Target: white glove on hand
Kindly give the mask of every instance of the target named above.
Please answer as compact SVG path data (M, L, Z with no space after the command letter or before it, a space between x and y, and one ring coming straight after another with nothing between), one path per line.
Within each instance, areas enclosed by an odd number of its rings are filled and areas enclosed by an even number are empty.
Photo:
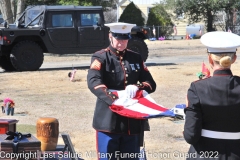
M127 96L127 98L134 98L136 96L136 92L139 90L137 86L133 85L128 85L125 89Z

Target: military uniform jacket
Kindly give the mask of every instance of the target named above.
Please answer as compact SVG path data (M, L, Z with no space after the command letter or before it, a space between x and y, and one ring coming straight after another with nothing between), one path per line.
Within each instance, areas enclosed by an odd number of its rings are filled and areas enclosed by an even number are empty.
M233 160L240 160L240 139L228 139L232 136L223 136L227 139L217 138L209 138L210 134L203 136L201 132L204 130L210 131L214 131L214 137L218 132L231 133L235 133L240 132L240 77L236 76L233 76L231 70L216 70L212 77L197 81L192 83L188 91L187 97L188 99L188 107L185 109L186 117L184 128L184 138L191 146L189 150L188 159L210 159Z
M147 68L139 54L129 50L125 50L120 52L110 46L108 48L97 52L93 54L90 67L88 71L87 80L88 86L91 91L97 98L96 106L95 108L93 120L93 126L96 130L114 133L135 134L140 133L141 120L134 119L121 116L111 111L109 107L113 102L118 97L111 92L110 89L117 90L124 90L127 85L137 85L140 90L145 90L149 93L154 92L156 88L156 84ZM139 82L139 84L136 83Z

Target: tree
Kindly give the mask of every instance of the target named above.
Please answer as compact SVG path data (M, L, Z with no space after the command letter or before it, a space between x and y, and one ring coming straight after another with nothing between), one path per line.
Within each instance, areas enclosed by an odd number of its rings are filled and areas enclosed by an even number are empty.
M0 9L3 16L3 19L9 23L13 23L20 15L25 9L28 5L53 5L60 4L59 1L60 0L1 0L0 3Z
M141 10L137 8L133 2L132 2L128 5L127 5L125 9L121 15L119 19L119 22L122 22L136 24L138 26L143 26L144 24L144 18L142 16Z
M17 5L17 9L16 16L15 16L17 20L20 16L21 14L25 9L26 7L25 4L26 6L25 1L25 0L24 1L22 0L18 0Z
M25 0L26 2L25 1L26 6L25 7L29 6L30 5L56 5L60 4L59 1L60 0Z
M0 3L0 9L3 16L3 19L9 23L13 23L20 15L25 9L27 6L32 5L63 5L90 6L103 6L103 8L106 12L108 8L108 7L115 8L116 8L116 2L119 0L83 0L85 1L81 0L1 0Z
M4 0L0 1L0 6L1 12L3 16L3 19L9 23L13 23L14 19L13 20L14 16L13 18L13 13L11 9L11 1L7 0Z
M105 22L105 23L109 23L116 22L117 18L117 14L116 11L117 13L116 9L114 9L104 12Z
M69 5L84 6L102 6L105 11L109 8L107 7L115 7L116 5L116 1L118 0L59 0L59 4L65 5Z
M13 23L20 14L24 11L25 7L25 0L1 0L0 3L0 9L3 16L3 19L9 23Z
M239 0L230 0L232 1L226 0L175 0L177 1L169 0L165 0L164 3L169 7L170 5L173 9L174 7L174 11L177 15L181 15L183 12L189 19L189 23L196 23L202 21L204 21L208 32L216 30L214 26L214 21L216 18L217 13L221 12L225 12L226 13L228 18L227 17L226 24L228 25L233 14L234 8L239 8L240 5Z
M172 32L173 34L173 28L172 30L173 24L171 20L170 16L165 10L163 5L161 4L154 4L156 5L152 8L151 9L148 15L147 26L160 26L160 33L158 33L158 30L159 29L155 30L156 35L167 36L169 36Z

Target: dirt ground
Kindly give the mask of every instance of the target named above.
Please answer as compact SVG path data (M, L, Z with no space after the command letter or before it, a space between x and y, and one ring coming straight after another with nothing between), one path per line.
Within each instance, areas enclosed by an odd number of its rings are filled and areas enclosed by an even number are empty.
M20 120L17 125L25 124L35 126L37 121L40 117L53 117L58 119L60 133L68 133L74 145L75 151L87 160L96 160L95 143L95 131L92 127L92 120L95 104L96 97L88 90L86 81L87 69L78 69L76 73L75 82L70 82L67 74L72 70L51 70L45 71L0 73L0 94L1 99L8 97L12 98L16 104L15 115L12 117L1 114L2 119L8 118ZM157 89L151 96L156 102L168 108L172 108L177 104L184 104L188 88L191 82L198 79L196 73L201 71L201 63L191 62L185 63L177 63L170 65L147 66L151 73L157 84ZM184 159L189 147L189 146L184 140L182 134L184 122L183 120L176 121L172 118L159 118L149 119L151 131L145 133L145 144L148 160L171 159L179 160ZM150 53L149 58L153 58L157 56L175 56L176 54L186 56L190 54L206 54L206 49L201 44L199 40L171 40L167 41L147 41ZM45 59L46 62L77 60L82 58L90 60L90 57L74 56L46 56ZM240 75L239 62L237 61L233 66L232 70L235 75ZM62 143L61 137L59 137L59 144ZM21 113L27 113L23 116Z

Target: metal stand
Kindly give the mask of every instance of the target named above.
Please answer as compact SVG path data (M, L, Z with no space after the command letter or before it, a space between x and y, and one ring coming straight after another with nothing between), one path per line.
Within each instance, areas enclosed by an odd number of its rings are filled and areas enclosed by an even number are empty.
M72 155L76 155L76 153L74 149L73 145L70 138L68 134L61 134L65 145L63 150L63 154L67 149L71 154ZM72 160L79 160L79 158L75 157L73 158L70 159Z

